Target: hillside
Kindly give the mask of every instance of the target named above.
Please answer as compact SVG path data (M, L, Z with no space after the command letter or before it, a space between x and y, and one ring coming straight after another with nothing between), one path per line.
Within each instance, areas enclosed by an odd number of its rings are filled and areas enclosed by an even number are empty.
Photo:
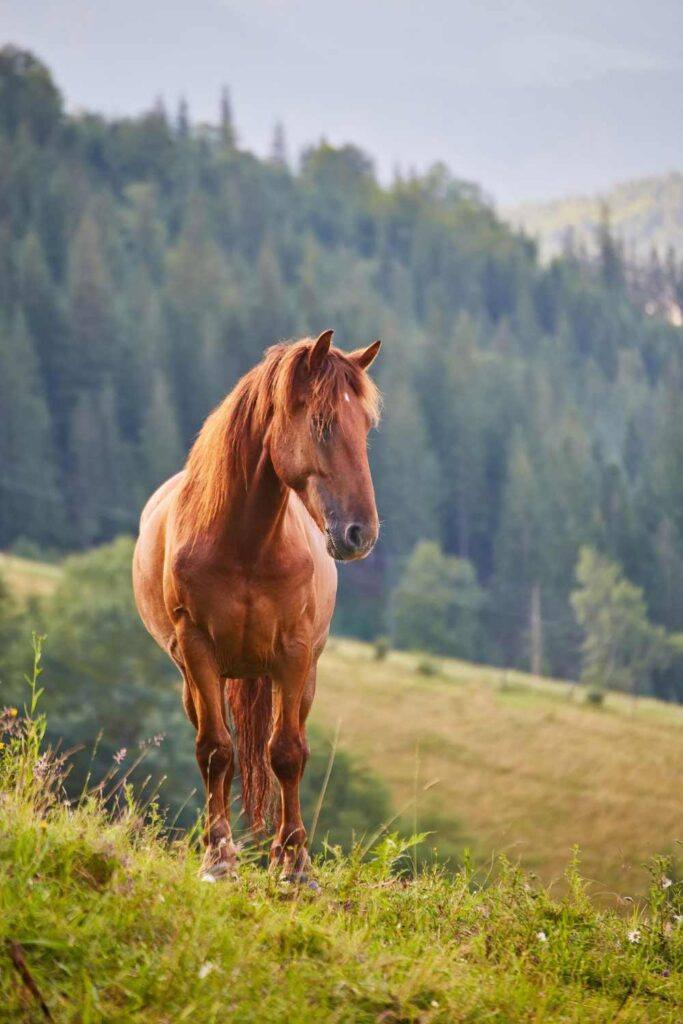
M674 781L683 777L683 706L610 693L603 708L587 706L583 687L453 660L396 652L377 662L371 646L333 636L321 662L318 688L311 721L316 728L314 755L324 771L328 750L324 737L339 733L339 749L373 772L371 777L387 785L402 827L435 831L431 841L443 855L461 859L464 847L470 847L478 864L502 852L538 873L547 884L561 877L573 845L580 844L583 869L614 906L614 894L642 893L646 879L642 864L653 854L671 854L680 862L683 802ZM149 770L171 775L163 799L183 801L195 779L191 734L182 717L175 675L162 655L150 668L152 686L169 688L152 724L142 727L141 737L163 730L172 749L187 756L174 775L168 762ZM67 684L88 695L88 706L98 708L95 687L101 678L111 684L128 676L107 649L94 676L77 676L84 653L78 653L62 684L50 676L60 668L60 658L46 676L46 700ZM114 750L133 741L124 733L126 690L116 689L125 711L115 719L117 734L111 737L112 707L107 696L94 725L75 723L69 708L67 744L77 745L104 726ZM13 557L14 580L19 594L45 593L62 569ZM85 629L87 649L108 622L120 621L120 605L102 608L102 626ZM135 646L127 630L112 637L113 651ZM47 626L46 659L62 639ZM155 653L151 643L142 635L141 652ZM121 573L128 575L129 553L123 552ZM88 586L88 573L74 584L79 591ZM97 604L100 600L88 589L85 601ZM134 676L144 670L142 656L132 671ZM63 608L67 594L57 593L57 603ZM105 577L102 587L111 592L111 578Z
M647 902L624 916L597 910L573 866L568 873L568 894L561 900L503 863L494 882L485 873L448 875L435 868L415 877L408 846L388 837L348 858L334 856L316 868L323 892L292 891L259 868L247 852L238 882L209 885L197 879L198 851L186 841L164 844L154 826L144 824L136 807L126 800L115 820L107 819L94 797L68 809L58 798L59 785L44 756L37 761L36 730L30 728L0 755L0 1019L15 1022L162 1024L185 1020L302 1024L313 1021L449 1024L500 1019L512 1023L532 1020L674 1024L683 998L683 942L681 884L670 882L666 863L652 864L652 888Z
M561 252L569 229L573 232L576 243L583 243L591 250L595 249L596 232L600 223L602 203L608 205L613 233L625 243L627 252L636 252L641 259L646 259L654 247L662 258L671 247L679 254L683 253L683 173L672 172L666 175L620 183L599 196L573 196L541 203L529 203L503 211L504 218L517 228L523 228L529 236L539 240L543 255L547 258Z
M480 858L503 852L534 870L548 883L560 877L573 844L581 846L583 867L600 889L625 894L643 889L643 862L654 853L679 854L683 831L683 801L675 780L683 776L683 708L648 700L636 701L610 693L605 709L587 707L581 687L444 659L438 662L439 675L427 677L415 670L421 657L393 652L384 662L375 662L368 646L334 639L324 658L312 719L332 729L339 723L341 745L359 755L390 786L397 808L406 807L409 821L417 795L417 828L435 827L441 851L459 851L468 843ZM425 793L423 788L437 778L439 782Z

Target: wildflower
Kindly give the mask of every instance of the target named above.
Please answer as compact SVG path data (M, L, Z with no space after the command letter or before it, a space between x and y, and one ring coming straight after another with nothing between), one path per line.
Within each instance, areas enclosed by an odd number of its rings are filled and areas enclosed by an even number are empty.
M211 883L216 883L216 879L210 872L206 872L202 874L200 881Z
M141 740L138 745L140 750L145 750L153 746L155 747L159 747L165 737L165 733L158 733L149 738Z
M34 775L36 779L43 780L47 777L50 767L50 759L47 753L45 753L35 762L34 769Z
M437 1000L433 999L430 1004L433 1008L439 1008L439 1003Z
M198 973L199 978L202 979L206 978L215 968L215 964L209 961L207 961L200 966Z
M639 944L641 937L641 933L639 929L635 929L629 931L627 936L630 943L635 944Z
M546 934L543 930L539 930L541 931L537 932L537 937L539 941L543 943L548 941L547 940L547 936Z
M18 718L18 712L16 707L9 707L5 706L0 713L0 733L5 733L11 736L20 731L21 724Z
M663 890L668 889L672 884L672 880L664 875L661 880L661 886Z
M113 759L117 765L121 764L125 758L127 754L127 748L122 747L113 755Z

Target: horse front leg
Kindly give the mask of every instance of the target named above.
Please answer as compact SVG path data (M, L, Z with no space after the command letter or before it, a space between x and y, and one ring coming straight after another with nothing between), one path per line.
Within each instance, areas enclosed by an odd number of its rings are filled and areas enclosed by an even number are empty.
M184 702L188 716L196 728L196 756L206 790L207 812L204 839L206 850L200 871L201 876L208 875L214 879L234 875L236 871L236 849L233 842L229 818L229 792L234 769L234 757L232 741L225 720L223 702L223 682L219 674L214 652L208 637L183 614L176 627L185 683Z
M279 868L285 881L307 881L310 859L306 846L307 836L301 814L299 788L309 753L304 725L311 701L308 697L311 691L310 665L302 669L285 672L273 677L273 713L274 727L269 743L269 752L272 769L279 783L281 796L279 826L271 847L270 856L271 868Z

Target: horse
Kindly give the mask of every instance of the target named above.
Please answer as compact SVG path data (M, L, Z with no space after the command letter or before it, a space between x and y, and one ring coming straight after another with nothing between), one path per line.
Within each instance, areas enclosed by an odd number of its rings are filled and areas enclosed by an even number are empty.
M309 752L304 727L315 695L317 663L327 639L336 596L337 562L367 557L378 539L379 523L367 452L367 434L379 419L380 393L367 372L381 345L380 340L348 354L332 346L332 329L317 337L273 345L206 419L190 451L184 470L162 484L144 506L133 562L134 599L145 627L181 670L185 711L196 732L195 752L206 793L205 850L199 874L208 880L237 876L237 855L230 824L230 792L235 762L230 717L236 742L244 810L255 833L263 830L275 804L274 791L279 783L279 822L270 848L269 864L284 879L314 887L298 791Z

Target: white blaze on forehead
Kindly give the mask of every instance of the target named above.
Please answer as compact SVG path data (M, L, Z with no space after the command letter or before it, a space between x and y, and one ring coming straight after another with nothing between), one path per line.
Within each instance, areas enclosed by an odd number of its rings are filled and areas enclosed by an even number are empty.
M345 391L344 396L345 401L350 402L350 398L348 393L346 392Z

